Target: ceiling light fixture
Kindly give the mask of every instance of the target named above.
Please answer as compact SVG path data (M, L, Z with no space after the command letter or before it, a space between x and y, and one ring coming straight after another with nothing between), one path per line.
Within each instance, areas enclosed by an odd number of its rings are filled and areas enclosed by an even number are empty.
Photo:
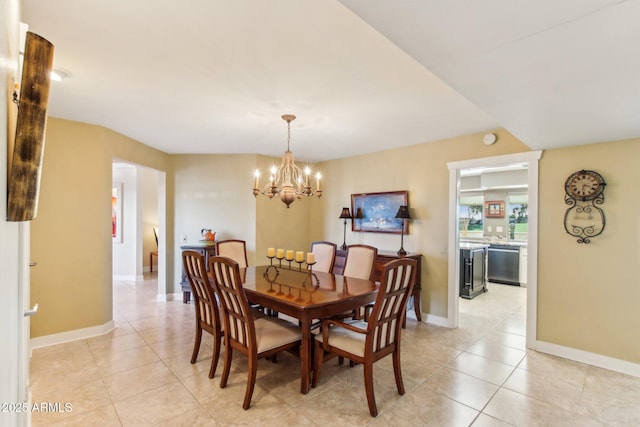
M277 169L274 164L271 168L270 182L261 190L259 185L260 171L256 168L253 193L256 197L260 194L265 195L270 198L278 195L283 203L289 208L290 204L294 202L296 198L300 199L304 196L314 196L321 197L320 181L321 177L320 173L316 173L316 191L312 191L309 181L310 181L311 170L308 165L304 170L295 164L294 156L290 149L290 122L296 119L296 115L283 115L281 118L287 122L287 150L282 157L280 166Z
M69 76L69 73L63 70L58 68L55 68L51 71L50 76L51 80L56 81L61 81L65 79Z

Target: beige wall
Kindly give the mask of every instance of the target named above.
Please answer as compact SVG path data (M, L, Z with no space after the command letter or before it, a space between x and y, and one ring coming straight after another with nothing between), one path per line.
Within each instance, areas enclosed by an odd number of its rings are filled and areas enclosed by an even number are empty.
M529 151L528 147L503 129L498 133L498 142L488 147L482 143L482 133L435 142L327 162L323 166L326 170L326 189L322 216L312 215L313 223L324 224L323 228L311 232L312 239L327 239L341 244L343 237L343 222L338 217L342 207L350 206L350 194L357 193L408 190L411 213L415 218L409 224L409 235L405 236L404 245L406 251L423 253L422 286L422 311L439 316L447 316L448 215L448 173L447 162ZM393 234L371 233L352 233L349 223L347 229L347 244L361 243L375 246L382 250L398 251L400 245L400 236Z
M181 240L182 235L187 235L187 244L197 243L201 238L201 229L209 228L216 233L216 240L239 239L247 241L247 250L249 263L254 264L256 209L250 189L256 156L252 155L173 155L172 161L175 172L175 244L172 249L176 252L175 267L176 271L181 271L180 247L183 244ZM180 280L179 274L176 274L177 284ZM247 179L242 179L243 174Z
M38 216L31 224L31 259L39 265L31 270L31 302L40 304L40 312L32 320L32 337L36 337L101 325L112 319L112 266L110 222L110 204L112 159L116 158L145 165L160 170L167 170L167 155L101 127L52 118L48 119ZM168 217L172 217L172 197L168 196ZM167 269L167 277L172 277L172 269Z
M640 287L638 277L640 266L640 203L638 185L640 174L638 163L640 156L640 139L588 145L563 149L544 151L540 165L538 307L538 340L548 342L633 362L640 363L640 308ZM591 244L579 244L564 231L563 219L567 206L564 201L564 183L569 174L580 169L592 169L602 174L607 184L603 208L606 218L606 227L602 235L593 238Z
M280 159L254 155L173 155L172 160L176 178L175 251L179 254L182 235L187 235L189 245L200 240L200 229L209 227L215 231L217 240L232 239L239 239L247 241L247 252L249 265L254 265L266 262L266 248L275 246L296 250L309 250L309 209L317 200L296 200L288 210L280 200L271 200L263 196L254 199L251 190L254 171L257 167L264 171ZM180 267L176 256L176 269Z

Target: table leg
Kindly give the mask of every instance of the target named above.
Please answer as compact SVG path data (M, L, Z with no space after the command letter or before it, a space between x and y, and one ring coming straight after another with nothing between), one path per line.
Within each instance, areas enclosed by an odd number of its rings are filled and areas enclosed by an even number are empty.
M415 314L418 321L420 322L422 321L420 304L421 302L421 290L419 287L416 291L415 289L413 296L414 296L414 302L413 300Z
M300 349L301 369L301 394L308 394L310 387L310 379L312 367L311 348L312 344L311 323L311 319L304 318L306 319L300 319L301 325L302 340Z

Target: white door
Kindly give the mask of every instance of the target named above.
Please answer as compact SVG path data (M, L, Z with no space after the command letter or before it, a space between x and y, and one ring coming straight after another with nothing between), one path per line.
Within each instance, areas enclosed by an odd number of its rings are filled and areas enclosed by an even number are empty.
M19 334L20 338L19 349L19 375L18 379L19 395L20 401L26 403L30 408L31 404L31 398L29 376L31 351L30 344L30 317L36 314L37 310L37 305L30 307L30 269L37 266L30 261L30 222L24 222L19 224L19 289L18 293L21 318L19 321ZM20 414L22 418L19 425L31 425L31 411L22 411Z

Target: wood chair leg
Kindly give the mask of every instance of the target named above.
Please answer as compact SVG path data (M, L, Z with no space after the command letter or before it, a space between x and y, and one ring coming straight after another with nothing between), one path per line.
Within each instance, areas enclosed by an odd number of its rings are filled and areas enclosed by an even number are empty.
M201 342L202 334L202 330L199 325L196 325L196 334L195 338L194 347L190 363L193 364L197 361L197 357L198 355Z
M255 384L257 375L257 361L254 357L250 356L248 358L248 377L246 390L243 405L243 409L247 410L250 406L252 396L254 389Z
M370 362L364 364L364 375L365 389L369 408L371 416L376 417L378 414L377 406L376 406L374 390L373 377L373 364Z
M214 345L212 361L209 373L209 378L214 378L216 370L219 359L221 343L221 336L219 332L214 335Z
M400 395L404 395L405 393L401 370L400 352L398 348L392 354L394 373L395 378L398 392Z
M233 351L230 345L226 345L225 348L225 360L223 372L220 384L221 389L226 387L230 371L232 359L232 353Z

